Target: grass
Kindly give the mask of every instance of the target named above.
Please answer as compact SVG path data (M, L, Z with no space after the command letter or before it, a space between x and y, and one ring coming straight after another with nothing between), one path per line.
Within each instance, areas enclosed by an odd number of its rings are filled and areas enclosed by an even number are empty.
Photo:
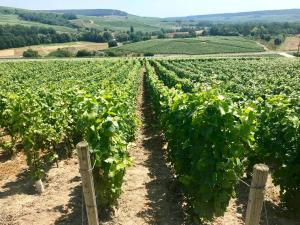
M147 41L129 44L118 47L113 48L106 50L114 53L117 55L123 55L135 53L142 53L165 54L176 54L199 55L206 54L229 53L256 52L260 52L264 51L263 47L259 45L254 41L239 37L200 37L202 38L180 39L155 39Z
M1 14L0 12L0 25L6 25L4 24L13 25L17 25L30 26L49 27L53 28L54 29L59 32L76 32L76 29L70 28L71 27L60 26L50 25L37 22L27 21L19 19L17 15L9 14Z

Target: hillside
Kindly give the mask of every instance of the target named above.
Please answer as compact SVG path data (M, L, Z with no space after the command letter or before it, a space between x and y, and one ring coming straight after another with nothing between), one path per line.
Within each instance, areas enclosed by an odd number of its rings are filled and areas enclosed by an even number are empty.
M271 10L259 11L247 12L233 13L217 14L203 15L199 15L183 17L178 17L168 18L165 20L170 21L178 21L176 20L185 21L191 20L200 21L223 22L254 22L258 21L269 22L291 22L300 21L300 9L288 9L286 10Z
M77 27L87 28L104 29L108 29L118 31L120 30L125 31L129 30L132 25L135 29L135 31L141 31L146 32L159 31L161 28L168 29L174 28L176 26L176 22L170 21L164 21L160 18L135 16L119 10L101 9L73 10L56 10L44 11L42 10L38 11L0 6L0 24L18 25L31 26L36 26L51 27L60 32L76 32ZM46 16L44 17L49 17L49 14L58 17L62 16L64 14L77 14L77 19L69 20L62 20L61 22L66 24L64 25L52 24L47 24L36 21L31 21L25 20L19 16L25 14L37 14L41 17ZM74 26L73 28L72 23Z
M131 15L125 16L127 17L121 16L106 16L102 17L88 16L81 16L79 15L77 20L71 21L78 26L83 27L101 29L108 29L116 31L125 31L129 30L130 26L134 27L135 31L149 32L162 30L161 28L167 29L171 29L176 27L176 22L170 21L164 21L159 18L149 17L142 17Z
M76 28L83 28L108 29L116 31L127 31L132 26L138 31L149 32L158 31L162 29L170 29L179 28L182 26L188 26L199 21L220 22L245 22L256 21L267 22L300 21L300 9L278 10L234 13L202 15L183 17L166 18L146 17L138 16L129 14L123 11L110 9L88 9L46 10L37 11L0 6L0 24L18 25L51 27L60 32L76 32ZM77 16L71 20L64 18L65 14L74 14ZM32 22L32 14L33 14L39 19ZM41 18L50 21L47 23L40 22ZM31 17L30 20L25 18ZM56 18L60 18L59 22Z
M62 13L69 13L78 15L89 16L100 16L98 17L107 16L126 16L129 14L123 11L110 9L68 9L66 10L44 10L40 11L43 12Z
M175 54L198 55L206 54L225 53L234 53L253 52L257 52L264 51L263 47L259 45L254 41L239 37L203 37L199 38L179 39L155 39L147 41L129 44L105 50L105 51L112 52L117 55L124 55L137 53L140 54L148 53L157 54Z

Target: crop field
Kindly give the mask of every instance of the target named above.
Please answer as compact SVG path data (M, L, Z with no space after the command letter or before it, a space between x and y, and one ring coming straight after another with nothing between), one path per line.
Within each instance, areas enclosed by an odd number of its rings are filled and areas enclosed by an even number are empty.
M118 213L126 216L129 210L137 205L137 211L154 201L154 197L148 194L154 192L159 200L167 202L164 210L154 206L156 212L164 216L167 204L180 205L167 193L167 200L163 200L166 186L170 186L163 173L165 160L155 156L152 160L139 161L143 157L154 154L154 147L162 155L165 148L166 158L176 176L177 184L184 197L187 212L198 222L212 220L223 215L235 194L236 187L245 174L251 175L253 164L262 163L270 165L274 185L280 187L278 203L286 210L299 216L300 184L300 98L300 61L296 59L272 58L228 58L126 59L119 59L16 61L0 62L0 148L11 155L21 150L26 157L27 169L33 181L44 179L47 174L47 167L55 162L71 156L77 143L85 140L89 144L99 211L116 204L120 195L119 209ZM145 119L147 113L157 121L157 126ZM141 189L145 191L147 201L136 195ZM163 141L159 140L153 144L153 140L161 136L161 131L167 146L163 147ZM156 134L147 136L143 131L149 134L149 128L158 130ZM159 166L157 171L150 169L155 165ZM166 213L168 220L174 211ZM146 106L150 112L142 112ZM112 224L123 224L114 220ZM290 224L295 224L299 221L293 220ZM130 174L125 180L126 174L128 170ZM132 160L132 154L138 157ZM134 144L138 145L133 152ZM132 221L131 214L127 218Z
M177 54L198 55L205 54L228 53L255 52L264 51L263 47L258 45L256 42L242 38L236 37L201 37L203 38L183 39L159 39L129 44L114 48L108 50L111 51L118 55L121 55L135 53L150 53L162 55L165 54Z
M135 116L136 98L140 84L141 65L138 61L130 60L113 61L76 61L20 62L0 63L1 71L0 127L4 129L11 138L10 146L4 145L9 150L14 149L16 142L22 143L31 175L35 180L41 179L44 175L45 166L63 154L67 154L78 143L83 140L87 141L93 150L93 159L96 169L104 171L97 189L103 198L101 200L103 206L120 194L120 186L125 169L130 163L125 143L129 142L133 137L136 120ZM95 182L99 181L99 176Z
M221 215L225 211L235 186L244 173L256 163L265 163L273 166L274 172L273 176L275 184L281 186L281 203L291 210L298 210L297 203L300 197L299 186L300 168L297 162L300 156L299 141L300 143L299 96L300 91L299 82L299 60L294 61L278 59L211 59L209 60L189 60L151 61L147 63L147 81L154 105L161 122L168 144L169 159L173 164L177 175L184 188L190 209L201 218L208 219Z
M298 35L299 36L295 36L287 37L280 47L279 49L283 51L297 51L298 49L299 43L300 45L300 36Z
M168 29L176 28L176 23L172 22L163 22L161 18L140 17L131 15L125 16L127 17L121 16L111 16L99 17L89 16L91 17L85 16L79 16L79 19L73 21L73 23L83 27L87 27L91 28L100 29L102 30L108 28L118 31L128 31L132 25L136 31L148 32L157 31L161 29L161 28Z
M82 42L68 42L70 43L49 44L31 46L16 48L1 50L0 51L0 58L10 58L19 57L23 56L23 52L29 49L33 50L38 51L39 55L42 56L46 56L51 52L56 50L59 48L65 48L72 52L76 53L78 50L85 49L91 51L96 51L106 49L108 48L108 44L106 43L83 42Z

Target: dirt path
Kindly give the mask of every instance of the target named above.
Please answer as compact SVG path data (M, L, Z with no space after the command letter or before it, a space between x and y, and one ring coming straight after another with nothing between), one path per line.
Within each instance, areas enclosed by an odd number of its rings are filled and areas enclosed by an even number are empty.
M143 85L139 99L138 113L142 121L142 125L138 131L137 140L129 152L134 161L133 166L127 169L123 186L123 193L119 201L119 206L115 213L114 218L110 221L103 224L108 225L139 225L150 224L173 225L180 225L184 224L183 219L183 214L180 202L180 196L175 190L171 172L167 166L163 154L163 150L164 144L161 132L157 129L157 125L150 107L148 97L145 93Z
M291 55L285 52L279 52L278 54L284 57L289 58L297 58L293 55Z
M265 45L257 41L256 42L259 46L263 47L265 51L270 51L270 49Z

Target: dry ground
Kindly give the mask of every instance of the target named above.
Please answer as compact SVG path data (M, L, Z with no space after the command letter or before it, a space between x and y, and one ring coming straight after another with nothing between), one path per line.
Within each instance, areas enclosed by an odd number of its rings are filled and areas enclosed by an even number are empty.
M287 37L283 44L281 45L280 50L283 51L296 51L298 50L298 46L300 42L300 36L294 36L292 37Z
M103 43L83 42L74 42L70 43L55 44L47 45L41 45L29 46L20 48L16 48L4 50L0 50L0 58L20 57L22 56L24 51L28 50L30 48L34 50L38 51L41 56L45 56L49 54L49 53L58 49L59 48L66 48L73 52L77 52L78 50L85 49L92 51L95 50L102 50L108 48L108 47L107 43Z

